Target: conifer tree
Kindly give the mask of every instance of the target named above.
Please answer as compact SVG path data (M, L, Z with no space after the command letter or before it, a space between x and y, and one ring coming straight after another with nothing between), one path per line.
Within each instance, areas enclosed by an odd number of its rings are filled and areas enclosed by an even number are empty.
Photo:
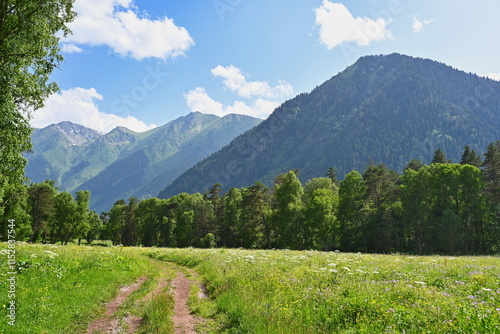
M446 157L443 151L442 152L439 148L435 151L431 164L437 164L435 163L445 164L451 162L446 160Z
M339 181L338 180L336 168L332 166L328 170L326 176L332 180L332 182L338 186L339 185Z
M481 156L479 155L467 145L467 146L464 147L464 152L462 156L460 164L464 165L466 164L474 166L479 168L480 167L482 163Z
M488 197L496 204L500 204L500 141L497 141L488 145L487 150L484 154L485 159L482 165L483 167L483 174L484 180L486 184L485 192Z

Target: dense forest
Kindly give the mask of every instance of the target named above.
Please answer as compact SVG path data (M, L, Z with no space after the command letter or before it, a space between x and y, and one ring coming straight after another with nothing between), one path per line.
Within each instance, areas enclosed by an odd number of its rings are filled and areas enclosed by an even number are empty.
M117 201L109 212L102 213L100 217L88 208L90 192L79 191L74 199L68 192L58 192L51 180L26 186L10 204L5 207L3 214L20 222L30 222L20 229L19 237L31 242L66 243L73 239L94 240L98 238L111 240L114 245L172 247L225 247L333 250L352 252L372 252L381 253L398 252L422 254L434 253L447 254L482 254L499 252L500 246L500 140L488 146L483 158L466 145L459 165L451 163L439 149L435 152L431 165L424 165L418 160L410 160L401 175L383 165L370 162L362 175L356 171L350 172L340 183L332 166L323 177L312 178L303 185L298 178L299 170L292 170L275 177L273 188L269 188L259 182L244 188L232 188L224 192L221 184L216 184L205 194L179 194L168 199L151 198L140 201L135 198Z

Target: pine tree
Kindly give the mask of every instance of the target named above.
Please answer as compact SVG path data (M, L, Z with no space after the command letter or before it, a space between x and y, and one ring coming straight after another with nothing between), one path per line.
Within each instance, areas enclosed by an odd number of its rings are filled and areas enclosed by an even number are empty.
M29 212L32 219L32 234L28 242L36 242L41 235L42 239L42 242L46 242L49 234L49 229L48 224L54 210L54 199L56 195L55 181L47 180L38 184L33 184L28 190L28 200Z
M237 247L238 245L237 239L238 227L240 226L242 217L242 190L233 187L224 195L222 200L224 209L221 230L221 243L223 247Z
M240 246L251 248L271 248L271 227L268 219L269 203L267 196L268 188L258 181L253 186L241 189L241 194L242 198L241 203L241 218L239 227L237 232L240 244Z
M137 209L139 202L138 198L133 197L129 197L129 204L125 208L125 223L122 229L122 244L125 246L133 246L137 245L138 239L138 230L136 225L135 212Z
M336 168L332 166L332 167L329 168L326 174L326 176L332 180L332 182L338 186L339 185L339 181L338 180Z
M479 168L480 167L482 163L481 156L479 155L467 145L467 146L464 147L464 152L462 156L460 164L464 165L466 164L474 166Z
M221 184L219 183L214 184L214 185L209 192L207 199L212 203L214 212L215 213L215 217L214 221L215 225L213 229L214 233L215 241L215 247L217 247L218 237L218 231L220 224L219 220L220 214L219 210L220 208L219 204L220 200L220 194L222 191Z
M431 164L435 164L437 163L444 164L449 163L452 161L447 161L444 152L443 152L438 148L435 152Z
M488 197L496 204L500 204L500 141L497 141L488 145L487 150L484 154L485 159L482 165L483 167L483 174L484 180L486 184L485 192Z
M419 160L417 159L413 159L411 160L410 160L404 169L404 173L405 172L408 170L418 171L420 169L425 165Z

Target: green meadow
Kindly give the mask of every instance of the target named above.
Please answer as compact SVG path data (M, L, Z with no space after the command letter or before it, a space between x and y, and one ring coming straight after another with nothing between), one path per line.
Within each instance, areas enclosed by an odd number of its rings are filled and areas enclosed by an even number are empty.
M169 249L150 252L151 257L195 268L204 279L208 292L215 301L219 312L224 313L235 333L500 333L500 262L498 257L420 257L396 255L374 255L339 253L333 252L228 250Z
M190 302L193 312L203 312L214 319L210 328L199 328L199 332L254 333L500 333L500 262L498 257L460 257L381 255L308 251L217 249L180 249L67 246L21 244L16 246L17 269L15 290L16 310L15 327L8 324L9 287L7 261L7 244L1 244L2 274L0 281L1 333L84 333L89 323L102 315L107 302L113 298L121 286L133 283L139 277L148 277L144 285L133 294L120 312L141 315L145 318L141 333L172 333L170 321L173 304L171 298L154 298L146 305L139 307L133 303L153 289L155 279L162 275L175 275L172 263L193 269L204 283L209 297L208 306Z
M132 297L139 298L152 288L154 280L159 274L159 268L142 255L143 250L136 248L43 245L29 244L17 244L16 249L17 271L15 289L15 325L9 324L12 319L8 318L10 297L9 269L7 265L7 244L1 244L2 270L0 278L0 305L1 309L0 334L17 333L23 334L66 333L84 333L89 323L103 314L106 305L117 293L121 286L131 284L139 277L149 278ZM148 312L149 305L143 305L144 310L133 310L134 306L128 303L122 311L143 314Z

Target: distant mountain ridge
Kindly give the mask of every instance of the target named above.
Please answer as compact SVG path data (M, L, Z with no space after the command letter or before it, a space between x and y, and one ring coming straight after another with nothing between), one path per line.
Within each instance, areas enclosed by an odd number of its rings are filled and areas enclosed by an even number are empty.
M170 183L185 170L230 142L233 138L260 123L263 120L241 115L229 115L222 117L194 112L170 122L163 126L141 133L137 133L123 127L118 127L106 134L69 122L54 124L42 129L35 129L32 136L33 153L26 155L28 162L25 175L34 182L41 182L47 178L55 180L57 186L66 191L91 190L91 208L99 212L109 209L117 199L127 199L131 196L142 198L155 196L165 185Z
M285 102L272 113L269 118L253 129L237 137L228 145L188 170L159 194L159 198L166 198L181 192L205 192L215 183L221 183L224 190L252 185L256 181L261 181L270 186L277 174L298 168L301 181L324 175L330 166L335 166L340 177L353 170L363 171L370 160L386 164L389 168L401 171L409 160L416 158L428 163L437 147L444 151L449 159L459 162L465 144L482 153L488 144L500 138L500 82L461 71L436 61L397 54L386 55L362 57L354 64L308 93L301 94Z

